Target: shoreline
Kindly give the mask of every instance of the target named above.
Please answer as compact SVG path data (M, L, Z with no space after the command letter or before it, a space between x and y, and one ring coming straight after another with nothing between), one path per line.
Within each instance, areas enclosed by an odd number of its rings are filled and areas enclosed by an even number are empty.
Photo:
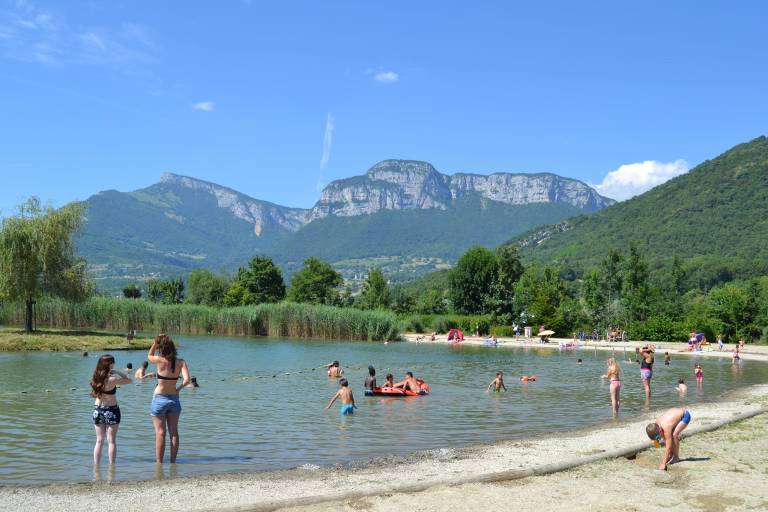
M291 470L243 473L229 473L155 481L127 481L72 484L0 485L0 507L7 510L36 509L79 510L102 510L106 501L115 509L138 510L136 494L143 494L140 508L178 506L200 510L270 510L397 493L423 491L437 486L516 479L579 466L599 460L614 458L650 449L643 428L658 409L611 423L607 426L590 427L574 432L544 435L460 448L445 448L398 457L370 460L360 467L352 466L295 469ZM694 420L689 430L689 436L704 428L731 422L745 414L761 414L768 411L768 383L732 391L720 401L690 407Z
M710 345L710 351L692 352L687 350L687 343L658 342L642 341L613 342L599 341L583 341L579 349L562 349L576 352L587 350L606 352L611 351L632 354L635 349L652 343L656 345L656 355L657 361L662 358L665 351L669 352L671 357L686 356L724 358L731 358L734 344L726 344L723 351L718 350L717 345ZM526 339L521 336L519 341L508 337L497 337L498 345L492 346L485 344L486 337L467 336L459 345L466 345L501 349L509 347L526 348L535 348L561 350L560 344L567 344L573 342L572 338L550 338L550 343L541 343L535 338ZM748 361L768 361L768 345L747 344L745 348L741 353L741 359ZM435 341L430 341L427 334L406 333L402 335L403 342L423 344L436 344L450 346L446 335L437 335ZM416 340L420 336L425 336L424 340Z

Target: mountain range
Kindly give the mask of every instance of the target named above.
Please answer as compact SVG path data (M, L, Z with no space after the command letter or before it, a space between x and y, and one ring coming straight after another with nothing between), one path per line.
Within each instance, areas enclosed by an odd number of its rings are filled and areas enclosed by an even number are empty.
M448 267L469 247L476 244L495 246L515 235L544 224L557 223L574 216L593 213L615 203L582 182L548 173L442 174L427 162L404 160L385 160L371 167L365 174L331 182L312 208L292 208L257 199L227 187L189 177L166 173L157 184L133 192L103 191L89 198L86 225L77 245L78 253L85 257L100 289L113 290L127 282L186 274L195 267L229 272L256 254L270 255L289 275L304 259L314 255L329 261L350 280L360 279L371 266L382 267L392 280L407 281L432 270Z

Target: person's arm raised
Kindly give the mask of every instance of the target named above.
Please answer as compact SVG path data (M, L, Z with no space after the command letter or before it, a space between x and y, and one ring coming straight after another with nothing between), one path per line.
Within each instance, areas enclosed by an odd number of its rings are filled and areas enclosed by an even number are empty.
M148 361L156 365L160 358L156 356L155 353L157 347L156 340L155 342L154 338L151 346L148 351Z
M111 374L113 374L111 378L115 385L125 385L130 384L133 382L131 378L122 371L113 369Z

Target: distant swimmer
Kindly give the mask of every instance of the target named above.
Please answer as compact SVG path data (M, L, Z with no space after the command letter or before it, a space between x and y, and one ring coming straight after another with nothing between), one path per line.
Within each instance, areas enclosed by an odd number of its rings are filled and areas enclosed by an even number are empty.
M144 361L140 367L135 371L134 378L138 380L142 380L156 377L156 374L153 372L147 372L148 366L148 361Z
M680 395L685 395L687 391L687 386L685 383L683 378L678 379L678 384L676 388L676 389Z
M328 368L327 373L329 377L336 378L341 378L344 374L343 370L340 366L340 364L338 360L325 366Z
M386 381L383 386L383 387L388 388L394 388L393 375L390 373L386 375Z
M505 392L507 389L504 384L503 377L503 372L498 371L493 381L489 384L487 388L487 393L493 388L495 392L501 392L502 388Z
M680 436L683 430L687 427L691 420L691 414L687 409L679 408L673 408L668 410L658 417L653 424L651 423L646 426L646 433L656 446L664 446L664 452L659 467L660 470L666 470L668 465L679 462Z
M347 379L343 378L339 382L340 388L332 398L325 409L329 409L337 399L340 399L342 405L340 411L342 415L348 415L353 414L354 410L356 407L352 391L349 388Z
M537 380L537 376L534 374L533 374L529 376L528 375L524 375L519 378L520 381L525 382L534 382Z

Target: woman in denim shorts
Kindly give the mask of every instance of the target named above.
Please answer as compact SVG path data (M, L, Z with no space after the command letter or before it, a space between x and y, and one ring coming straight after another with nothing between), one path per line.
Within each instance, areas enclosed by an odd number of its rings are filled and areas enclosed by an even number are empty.
M157 365L157 385L154 392L150 411L156 436L156 461L162 464L165 450L165 435L167 430L171 441L170 462L175 464L179 447L179 439L178 426L181 410L179 391L190 384L190 374L188 365L184 360L178 358L174 343L169 336L162 334L155 338L148 352L148 361ZM183 378L181 385L177 385L179 378Z

